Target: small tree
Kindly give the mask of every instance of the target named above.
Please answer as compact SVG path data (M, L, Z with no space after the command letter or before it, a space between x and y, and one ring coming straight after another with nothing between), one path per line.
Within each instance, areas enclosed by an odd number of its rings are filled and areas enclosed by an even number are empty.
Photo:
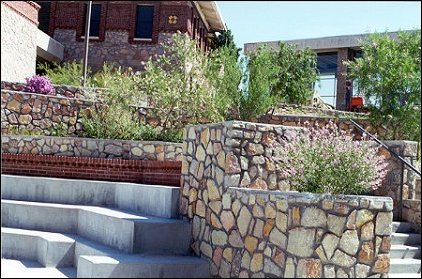
M370 111L370 117L374 126L383 126L389 132L385 137L388 139L407 139L420 141L421 107L420 108L421 92L421 37L420 30L416 30L411 32L398 32L397 39L392 39L386 34L372 34L369 41L364 43L362 48L363 56L353 61L346 62L350 69L348 78L356 80L360 93L366 97L368 107Z
M276 63L278 67L277 81L274 87L273 93L276 102L282 102L301 105L306 104L313 96L313 90L312 85L318 80L317 69L317 57L314 51L313 51L308 48L300 50L295 46L280 42L280 50L277 55Z
M172 42L163 45L165 50L163 55L159 56L154 62L151 58L147 65L143 77L140 83L141 91L147 96L153 114L161 117L161 126L163 130L174 129L182 129L187 123L196 124L205 121L220 121L223 119L214 100L217 94L215 88L210 81L207 75L209 67L209 58L197 48L195 40L191 40L188 35L180 33L172 35Z

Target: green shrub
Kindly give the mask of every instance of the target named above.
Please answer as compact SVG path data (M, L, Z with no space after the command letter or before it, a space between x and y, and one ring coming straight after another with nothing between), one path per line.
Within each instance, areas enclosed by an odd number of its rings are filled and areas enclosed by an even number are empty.
M60 64L55 63L51 66L46 63L41 63L37 65L38 69L43 72L47 76L48 76L52 83L57 85L80 86L82 81L83 75L83 64L79 62L74 61L72 62L67 62ZM91 72L89 67L87 71L89 75ZM88 79L88 85L92 83L88 77Z

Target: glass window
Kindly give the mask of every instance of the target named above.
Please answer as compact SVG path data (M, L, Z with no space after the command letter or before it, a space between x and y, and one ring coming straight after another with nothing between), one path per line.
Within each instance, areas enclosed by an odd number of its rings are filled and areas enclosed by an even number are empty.
M320 75L319 77L320 81L316 83L315 90L315 95L319 97L325 103L330 105L335 108L336 107L337 87L337 79L335 75L330 75L326 74L328 75Z
M100 22L101 16L101 4L92 4L91 11L91 16L90 27L89 36L92 37L99 37ZM85 35L86 17L87 9L87 5L85 4L84 14L84 18L83 35Z
M41 7L39 11L38 16L39 26L38 26L40 30L46 33L48 33L49 30L50 16L51 3L49 2L39 2L38 0L37 5L38 3Z
M333 53L321 53L317 54L317 66L319 71L321 75L330 74L336 74L337 70L338 56L336 52L331 52Z
M137 5L136 21L136 25L135 38L150 39L152 39L153 26L154 6Z

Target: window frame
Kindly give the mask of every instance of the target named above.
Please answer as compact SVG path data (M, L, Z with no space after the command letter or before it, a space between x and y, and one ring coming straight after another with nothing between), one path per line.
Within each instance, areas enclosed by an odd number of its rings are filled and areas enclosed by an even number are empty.
M154 37L155 18L156 8L157 8L156 5L152 4L136 3L135 18L135 23L134 32L133 41L138 42L152 42ZM152 7L153 9L152 14L151 25L152 23L151 30L151 36L152 37L148 38L137 37L138 17L138 9L140 6L147 7Z

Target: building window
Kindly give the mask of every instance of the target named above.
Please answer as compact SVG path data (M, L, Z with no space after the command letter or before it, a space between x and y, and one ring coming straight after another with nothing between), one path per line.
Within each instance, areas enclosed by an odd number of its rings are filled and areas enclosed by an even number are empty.
M315 90L316 94L327 104L328 104L335 108L337 99L337 71L338 55L336 51L331 53L317 53L317 66L319 73L319 82L316 83Z
M48 33L49 31L50 17L51 3L49 2L45 2L37 1L36 3L40 5L41 7L38 14L38 21L39 23L38 28L45 33L49 34Z
M101 10L101 4L92 4L91 11L90 29L89 34L90 37L99 37L100 30ZM82 31L83 36L85 36L86 17L87 11L87 6L85 3L84 10L84 25Z
M140 39L146 39L151 40L152 38L153 28L154 6L141 5L137 5L136 19L135 38Z

